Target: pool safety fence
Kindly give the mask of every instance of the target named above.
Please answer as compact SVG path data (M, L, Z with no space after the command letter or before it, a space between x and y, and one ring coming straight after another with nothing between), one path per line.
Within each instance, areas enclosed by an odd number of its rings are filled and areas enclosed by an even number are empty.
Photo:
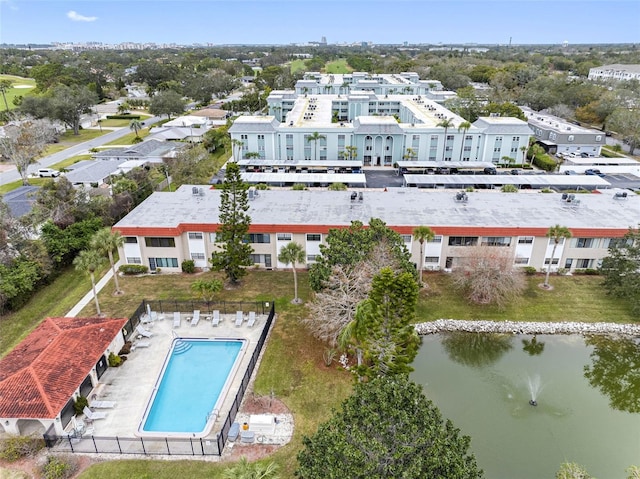
M241 309L239 305L246 305L244 311L249 311L248 306L267 305L264 309L251 309L260 314L268 314L264 327L248 364L237 392L226 417L223 421L221 431L211 438L139 437L110 437L85 435L81 437L74 437L70 435L60 436L55 433L53 425L43 434L46 446L60 452L77 453L98 453L121 454L201 456L220 456L227 441L229 430L234 422L272 325L275 315L274 301L269 302L241 303L224 302L220 303L208 303L212 305L226 305L227 309L215 306L212 310L219 309L222 314L230 314ZM152 310L162 312L157 302L143 302L135 312L142 315L146 309L148 304L152 304ZM162 303L172 311L177 304L193 304L201 306L199 302L175 302L167 301ZM137 324L134 314L127 324L132 323L134 329ZM202 312L208 309L200 307Z

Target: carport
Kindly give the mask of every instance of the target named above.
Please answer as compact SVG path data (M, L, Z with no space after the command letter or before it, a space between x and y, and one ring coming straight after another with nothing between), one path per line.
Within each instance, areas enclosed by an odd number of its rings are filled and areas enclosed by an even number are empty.
M540 189L544 188L565 189L585 189L589 190L611 187L609 182L597 176L584 175L458 175L404 175L404 186L408 187L429 188L461 188L472 187L482 189L500 188L505 185L513 185L521 189Z

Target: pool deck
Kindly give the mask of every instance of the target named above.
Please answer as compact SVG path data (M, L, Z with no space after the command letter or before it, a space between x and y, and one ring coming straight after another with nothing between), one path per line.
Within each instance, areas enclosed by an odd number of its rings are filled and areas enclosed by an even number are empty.
M231 382L217 419L207 438L214 438L221 429L222 424L228 413L263 329L266 324L267 315L256 315L257 320L253 327L249 327L246 321L240 326L235 326L235 315L221 315L221 320L218 326L213 326L211 320L207 320L207 315L203 315L197 326L191 326L190 321L192 313L181 313L181 327L173 328L173 314L158 315L160 319L144 325L154 335L150 338L133 336L133 349L126 360L120 367L108 369L100 379L99 383L89 396L90 406L92 401L115 401L115 407L107 409L94 409L94 411L106 412L106 418L93 421L93 436L116 436L124 438L134 438L164 363L174 337L241 339L247 340L247 347L240 360L238 369ZM149 345L144 347L134 347L139 343Z

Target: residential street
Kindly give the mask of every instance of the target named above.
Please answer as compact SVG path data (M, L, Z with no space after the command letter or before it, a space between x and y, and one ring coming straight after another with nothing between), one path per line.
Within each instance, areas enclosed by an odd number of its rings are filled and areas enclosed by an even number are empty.
M78 144L57 153L44 157L37 162L31 165L28 170L30 173L35 171L40 168L48 167L66 159L74 156L87 153L92 148L97 147L122 137L132 132L128 127L122 127L97 138ZM0 173L0 186L21 179L15 167L11 168ZM163 119L159 117L151 117L144 120L145 126L153 125Z

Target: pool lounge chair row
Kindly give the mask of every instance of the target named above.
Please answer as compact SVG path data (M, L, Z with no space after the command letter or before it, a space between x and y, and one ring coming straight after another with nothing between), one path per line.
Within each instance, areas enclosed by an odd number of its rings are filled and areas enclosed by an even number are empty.
M235 326L239 328L242 324L244 320L244 313L241 311L237 311L236 314ZM248 315L248 319L247 323L248 327L253 327L256 321L256 314L254 311L250 311Z
M211 321L212 326L218 326L221 320L220 311L214 309ZM181 316L179 312L173 312L173 327L175 328L180 327L181 321ZM190 322L191 326L196 326L200 320L200 310L194 310L193 316ZM250 327L254 326L257 320L255 312L251 311L248 315L247 325ZM236 326L241 326L244 320L244 313L241 311L237 311L235 323ZM152 337L144 334L137 328L138 333L146 337ZM151 336L152 333L139 326L141 328Z

